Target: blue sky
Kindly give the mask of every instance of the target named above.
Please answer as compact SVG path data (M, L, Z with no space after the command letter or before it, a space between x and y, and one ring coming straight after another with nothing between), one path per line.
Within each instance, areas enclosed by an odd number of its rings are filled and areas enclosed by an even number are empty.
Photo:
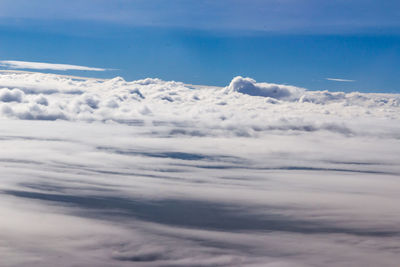
M322 89L352 91L400 92L400 69L397 65L400 60L400 1L371 1L259 0L207 0L203 1L181 0L142 0L138 1L118 0L113 1L97 0L48 1L4 0L0 2L0 60L16 60L72 64L116 69L104 72L70 71L64 73L90 76L111 77L119 75L127 79L137 79L147 77L157 77L168 80L176 80L197 84L226 85L236 75L249 76L261 81L291 84L312 89ZM326 78L355 80L351 82L328 80Z

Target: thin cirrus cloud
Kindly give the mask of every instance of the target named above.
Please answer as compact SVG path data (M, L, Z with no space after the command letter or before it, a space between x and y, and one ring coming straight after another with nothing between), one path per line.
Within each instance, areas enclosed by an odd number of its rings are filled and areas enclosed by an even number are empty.
M40 62L14 61L12 60L2 60L4 61L0 61L0 66L3 67L11 69L26 69L45 70L49 70L66 71L70 70L89 71L106 71L110 69L91 67L77 65L61 64L46 63Z
M326 80L338 82L355 82L355 80L346 79L338 78L325 78Z

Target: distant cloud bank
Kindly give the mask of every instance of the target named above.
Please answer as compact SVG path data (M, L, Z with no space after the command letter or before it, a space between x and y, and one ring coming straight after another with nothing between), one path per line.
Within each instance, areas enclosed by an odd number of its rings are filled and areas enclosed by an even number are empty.
M36 120L101 121L110 121L123 124L130 121L134 118L143 121L161 116L171 121L198 121L199 125L211 123L235 128L238 135L250 135L255 134L253 126L258 130L287 129L323 130L349 132L345 127L327 127L325 122L333 118L330 114L336 114L351 119L358 116L383 116L381 110L384 106L389 117L399 113L400 95L351 93L322 91L311 91L298 87L289 85L259 82L247 77L235 76L227 87L190 86L183 83L150 78L129 82L120 77L108 80L80 79L60 75L22 72L18 73L6 72L0 76L0 117ZM212 135L212 132L203 132L202 135ZM321 118L317 120L315 114L320 114ZM296 118L288 121L287 117ZM334 124L341 125L341 120ZM300 113L302 118L298 119Z
M17 61L11 60L2 60L1 62L0 60L0 65L1 67L5 67L11 69L26 69L47 70L51 70L66 71L70 70L91 71L105 71L108 69L101 68L82 66L77 65L61 64L57 64L38 62Z

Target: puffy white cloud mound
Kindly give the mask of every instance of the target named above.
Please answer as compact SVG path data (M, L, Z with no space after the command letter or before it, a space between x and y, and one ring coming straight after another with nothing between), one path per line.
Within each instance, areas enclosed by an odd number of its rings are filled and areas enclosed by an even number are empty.
M226 88L217 87L189 85L179 82L148 78L136 81L127 81L120 77L107 80L64 76L51 74L8 72L0 74L0 102L0 117L16 119L43 120L60 120L94 122L93 121L123 124L139 123L146 124L163 124L185 126L186 130L170 131L174 133L197 135L211 135L218 134L222 131L229 135L242 136L252 136L265 132L278 131L288 133L303 131L309 132L322 130L347 134L355 134L361 128L352 122L364 122L368 125L380 118L384 126L374 128L374 131L389 132L393 135L393 131L385 128L397 125L400 118L400 96L395 94L372 94L317 91L308 91L300 87L267 83L258 83L251 78L235 77Z
M4 89L0 89L0 101L3 102L21 102L23 98L24 94L22 90L16 89L11 90L7 88L2 88Z
M305 89L293 86L276 84L272 83L257 83L254 79L248 78L244 78L240 76L236 76L231 82L228 88L230 92L237 92L248 95L255 96L269 97L277 99L293 100L297 99L304 93Z

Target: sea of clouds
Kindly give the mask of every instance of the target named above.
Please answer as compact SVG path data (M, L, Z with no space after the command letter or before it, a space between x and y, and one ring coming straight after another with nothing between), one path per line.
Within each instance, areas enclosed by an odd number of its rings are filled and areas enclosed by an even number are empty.
M257 82L251 78L236 77L225 87L196 86L178 82L147 79L129 82L119 77L106 80L12 71L2 71L0 78L0 266L131 266L398 266L400 251L400 95L311 91L293 86Z

